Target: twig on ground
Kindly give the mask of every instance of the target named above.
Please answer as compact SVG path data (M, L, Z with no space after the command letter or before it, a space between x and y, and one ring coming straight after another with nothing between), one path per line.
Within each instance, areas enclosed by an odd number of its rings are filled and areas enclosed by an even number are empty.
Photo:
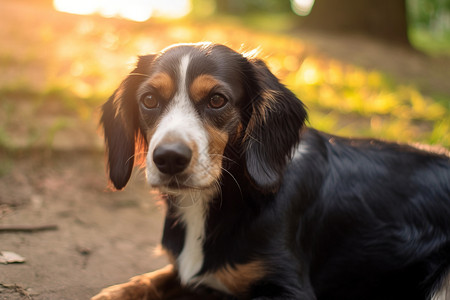
M51 230L57 230L58 226L54 224L45 224L43 225L0 225L0 233L5 232L33 232Z

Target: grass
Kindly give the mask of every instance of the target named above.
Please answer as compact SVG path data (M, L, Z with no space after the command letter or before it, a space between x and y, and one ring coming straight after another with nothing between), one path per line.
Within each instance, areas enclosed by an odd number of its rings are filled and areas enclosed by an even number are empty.
M310 124L318 129L353 136L367 135L404 142L411 141L442 145L450 148L450 95L439 95L425 94L413 84L398 84L396 79L375 69L370 70L309 51L303 41L293 36L259 30L246 29L238 21L222 20L205 24L191 20L171 21L152 21L145 23L136 23L120 20L74 16L55 12L48 8L35 7L27 1L20 14L14 16L14 4L10 4L0 14L4 19L4 29L0 31L0 38L5 42L0 49L0 101L16 118L25 118L28 127L19 131L27 135L25 145L32 146L36 140L43 140L48 147L52 147L57 132L75 124L65 121L64 115L76 115L80 122L97 123L94 112L109 96L132 67L138 55L156 52L173 43L207 41L223 43L235 49L247 51L257 48L274 73L306 103L310 111ZM17 121L10 118L0 118L0 147L12 149L17 146L12 138L17 132ZM45 129L34 123L33 111L41 111L51 102L57 102L60 108ZM29 114L25 114L18 109L17 98L33 107ZM37 14L41 15L39 19L29 17ZM262 21L257 19L247 21L253 23ZM277 23L282 24L282 18L278 17Z
M349 130L348 126L340 129L346 134L359 135L373 135L404 142L417 140L428 143L438 143L448 146L448 125L450 121L450 112L448 106L448 101L439 101L423 94L415 86L396 85L380 72L372 71L368 72L363 69L336 61L324 61L311 58L307 58L297 72L289 73L286 77L286 83L303 99L310 99L309 104L311 108L331 111L335 114L327 117L337 119L333 122L312 116L312 121L319 128L326 131L335 130L338 125L343 123L338 120L342 118L354 120L355 129Z
M411 28L409 31L409 38L411 42L414 46L420 50L433 55L450 55L450 32L433 33L428 30L423 29L419 28Z

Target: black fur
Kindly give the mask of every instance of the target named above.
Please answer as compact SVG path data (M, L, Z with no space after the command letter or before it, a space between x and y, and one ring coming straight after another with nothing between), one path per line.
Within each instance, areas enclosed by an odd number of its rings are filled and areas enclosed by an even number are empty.
M261 280L254 282L240 298L265 299L380 299L428 299L443 280L450 268L450 161L447 155L423 151L410 146L367 139L347 139L326 134L303 126L306 116L304 106L290 91L285 88L260 60L245 57L223 46L182 46L168 51L165 55L172 59L162 60L158 68L174 69L180 55L189 52L198 60L188 74L213 73L229 83L236 93L232 104L238 109L242 130L228 129L235 134L225 149L224 171L220 178L221 192L211 203L206 224L206 239L203 247L205 259L200 274L215 271L226 265L242 264L255 260L262 260L267 272ZM110 178L117 189L123 188L130 177L136 142L145 144L144 130L137 106L136 91L144 78L129 76L103 107L102 122L109 154ZM180 254L184 241L184 227L169 205L163 237L163 245L175 258ZM135 73L151 74L153 55L140 60ZM300 154L293 153L299 144L302 150Z
M147 147L147 142L141 126L140 125L138 107L136 97L136 92L139 85L146 77L141 75L147 73L155 56L149 55L140 58L137 66L126 79L122 82L120 86L103 106L103 113L101 119L101 123L104 129L105 142L108 154L108 160L107 164L111 181L116 189L120 190L126 185L130 177L135 161L136 155L142 155Z
M300 130L304 124L306 116L306 112L302 103L296 98L294 94L281 84L262 61L258 60L253 60L253 77L249 85L251 86L250 97L252 99L250 117L246 129L244 140L245 145L243 150L246 157L246 164L248 172L255 182L257 186L275 190L278 188L287 159L289 159L293 148L298 142L300 138ZM270 128L281 130L266 130Z

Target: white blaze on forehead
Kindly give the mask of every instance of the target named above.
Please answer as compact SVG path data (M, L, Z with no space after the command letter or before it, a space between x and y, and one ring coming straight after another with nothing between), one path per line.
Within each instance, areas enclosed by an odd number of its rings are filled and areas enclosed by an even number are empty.
M180 64L179 79L178 90L178 94L186 95L187 97L187 83L186 85L187 70L189 65L190 59L189 55L188 55L181 57Z
M197 143L199 149L205 149L208 144L207 137L203 128L202 123L189 97L187 90L187 84L186 80L187 76L187 71L190 61L190 57L187 55L181 58L179 67L177 91L174 97L170 102L166 111L159 123L153 137L152 137L149 150L152 152L157 145L165 138L180 138L186 142L193 141Z
M150 140L149 149L147 156L147 179L150 184L157 185L161 183L159 171L153 161L153 153L156 147L165 141L179 141L195 147L192 151L196 151L192 157L196 157L191 162L189 181L189 185L196 186L203 186L211 184L214 179L211 174L212 162L209 156L209 136L197 111L189 96L187 84L187 73L191 58L189 55L185 55L179 60L177 90L173 98L169 100L168 105L162 115L154 133Z

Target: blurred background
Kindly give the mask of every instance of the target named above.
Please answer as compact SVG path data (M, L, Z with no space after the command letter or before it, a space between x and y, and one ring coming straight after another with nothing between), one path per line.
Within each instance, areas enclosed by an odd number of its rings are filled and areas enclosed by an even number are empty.
M0 109L0 148L4 152L33 147L48 148L92 147L96 142L87 137L81 127L94 125L94 115L99 105L104 102L135 63L137 55L156 52L174 43L208 41L225 44L237 50L250 51L256 48L276 75L305 102L309 109L311 126L336 133L357 136L366 135L405 142L412 141L450 146L450 62L450 1L446 0L316 0L170 0L166 1L148 0L109 1L105 0L0 0Z
M107 184L104 173L103 142L98 130L99 109L135 64L137 56L159 51L172 44L205 41L225 44L239 51L257 51L273 71L309 108L309 126L339 135L368 136L402 142L424 143L450 148L450 0L120 0L0 0L0 251L11 250L26 256L28 261L22 266L0 265L0 299L85 299L101 287L126 280L132 275L152 270L164 262L147 258L160 236L160 211L152 203L141 173L135 172L131 185L122 193L105 192ZM36 234L8 233L2 231L2 225L40 224L54 222L60 230Z

